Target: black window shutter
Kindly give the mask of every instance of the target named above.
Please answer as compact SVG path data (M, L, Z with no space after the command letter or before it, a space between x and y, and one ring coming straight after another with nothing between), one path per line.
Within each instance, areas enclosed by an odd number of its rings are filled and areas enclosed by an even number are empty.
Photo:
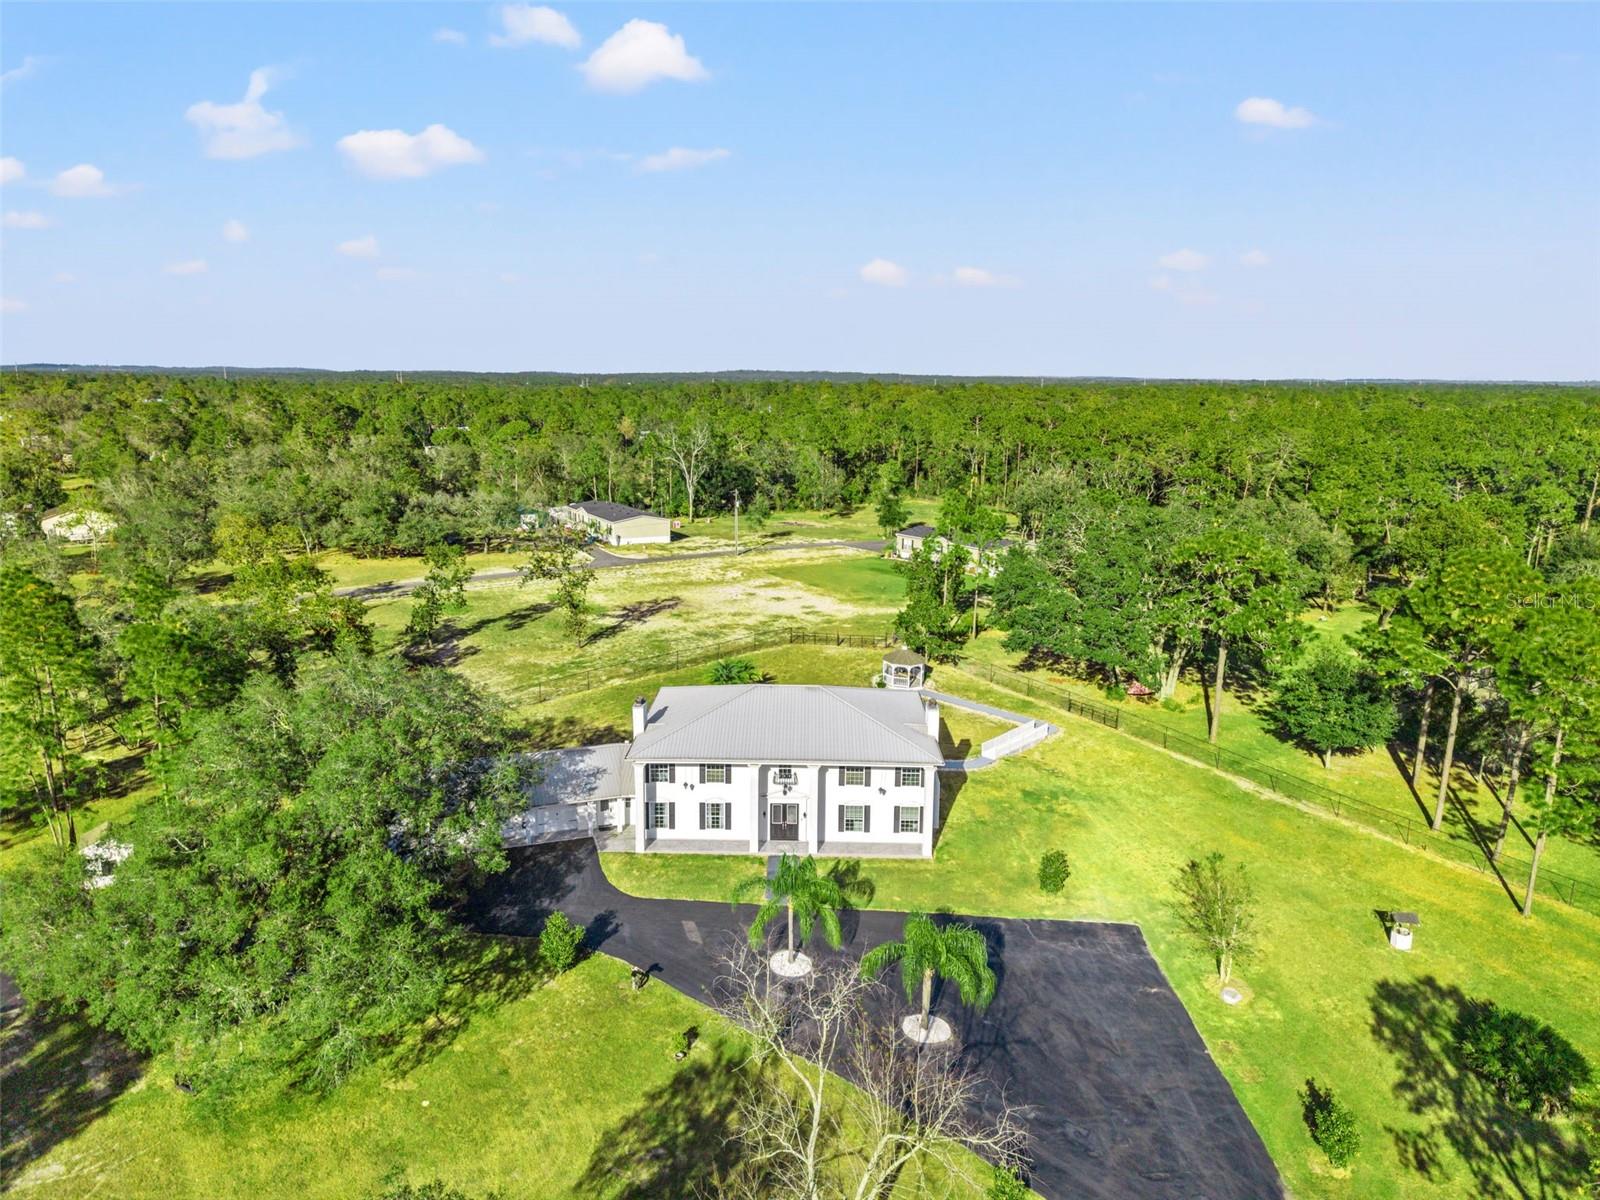
M667 828L670 830L675 829L675 802L668 802L667 807Z
M837 807L838 827L838 832L845 832L845 806L840 805Z
M730 830L732 824L731 819L732 805L730 801L723 804L723 830Z
M675 766L671 764L668 764L668 773L667 782L675 782Z
M841 766L838 769L838 781L841 786L845 784L846 771L845 767Z
M862 809L863 816L862 821L862 833L870 833L870 812L871 810L869 805L864 805Z
M707 828L707 819L706 814L707 806L705 802L700 802L699 807L699 828L703 830Z

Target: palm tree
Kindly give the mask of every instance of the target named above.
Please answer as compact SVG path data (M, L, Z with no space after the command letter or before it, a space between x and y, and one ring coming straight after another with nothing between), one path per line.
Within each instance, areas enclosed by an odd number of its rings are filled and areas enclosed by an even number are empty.
M862 973L876 977L898 960L907 1001L915 1001L918 982L921 987L920 1029L928 1031L933 982L935 975L956 983L962 1002L983 1009L991 1002L998 983L988 963L988 946L979 931L969 924L957 923L939 927L925 913L913 912L906 917L902 941L883 943L869 951L861 961Z
M764 875L746 879L734 890L735 903L760 890L765 897L750 927L749 940L752 948L760 948L767 925L782 911L786 911L788 951L791 962L796 954L795 927L798 918L802 942L809 939L814 924L820 923L825 940L832 948L838 948L843 940L837 911L845 906L845 897L839 884L832 876L819 874L814 858L782 854L776 874L770 880Z

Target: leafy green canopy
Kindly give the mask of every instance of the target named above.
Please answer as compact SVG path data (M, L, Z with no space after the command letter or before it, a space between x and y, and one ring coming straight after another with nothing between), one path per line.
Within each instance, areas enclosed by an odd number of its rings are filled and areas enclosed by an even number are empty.
M182 1072L201 1087L247 1083L256 1069L271 1069L311 1088L328 1089L436 1009L459 933L446 912L466 871L501 867L500 825L520 801L515 769L495 754L503 740L499 714L461 679L440 670L406 671L394 663L346 657L289 689L271 677L256 677L231 707L196 720L190 740L171 759L169 789L112 835L133 847L108 886L85 891L75 858L37 868L12 883L13 914L0 937L4 962L30 1000L85 1006L89 1016L144 1051L177 1050Z
M880 944L863 956L860 968L864 975L876 976L898 961L901 967L902 983L907 999L914 1001L919 985L923 990L922 1015L926 1020L929 1003L929 986L935 976L955 983L963 1003L983 1010L993 1000L998 980L988 962L988 946L981 933L972 925L958 922L940 926L924 913L912 912L906 918L901 941Z

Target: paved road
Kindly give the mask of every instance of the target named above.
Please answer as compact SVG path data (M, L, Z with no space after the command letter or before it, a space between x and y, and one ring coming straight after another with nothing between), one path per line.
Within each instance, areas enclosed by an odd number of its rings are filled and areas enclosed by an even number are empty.
M1000 983L994 1004L979 1016L940 996L935 1008L957 1027L966 1061L994 1085L987 1099L1023 1106L1035 1189L1052 1200L1275 1200L1285 1194L1268 1154L1134 925L971 918L990 943ZM473 898L470 915L479 928L498 933L533 936L550 912L558 908L591 929L591 944L704 1001L709 1000L719 957L741 935L748 912L717 903L641 899L621 893L606 880L591 842L512 850L512 867ZM904 914L871 911L845 914L846 954L899 935ZM905 1008L895 976L884 1002L897 1013Z
M591 569L607 569L642 566L659 563L772 552L795 551L822 548L846 548L881 552L888 544L881 540L784 543L755 547L635 557L615 554L599 545L589 546ZM402 596L413 591L423 583L423 579L415 578L334 589L334 595L367 598ZM468 587L515 579L521 574L516 568L498 568L476 572L467 582Z

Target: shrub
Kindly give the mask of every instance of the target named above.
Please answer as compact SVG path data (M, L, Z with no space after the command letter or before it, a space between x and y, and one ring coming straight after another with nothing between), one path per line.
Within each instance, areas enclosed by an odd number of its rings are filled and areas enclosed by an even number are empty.
M1548 1115L1562 1111L1570 1104L1574 1092L1592 1081L1591 1067L1581 1053L1550 1026L1518 1012L1502 1010L1492 1001L1473 1001L1464 1008L1454 1027L1455 1046L1464 1065L1492 1088L1509 1105L1529 1114Z
M1015 1166L997 1166L993 1168L990 1184L985 1195L987 1200L1027 1200L1032 1193Z
M584 932L582 927L572 922L564 913L557 911L548 918L540 934L538 955L543 967L558 974L569 969L576 961Z
M1038 880L1041 890L1047 894L1055 895L1062 891L1070 874L1069 858L1063 850L1049 850L1042 855L1038 870Z
M1359 1146L1361 1137L1353 1112L1327 1089L1318 1086L1314 1079L1307 1079L1305 1088L1301 1095L1304 1119L1313 1140L1323 1151L1332 1165L1337 1168L1346 1168Z
M745 658L728 658L717 660L711 664L708 674L708 680L711 684L722 685L755 683L760 681L761 674L754 662Z

